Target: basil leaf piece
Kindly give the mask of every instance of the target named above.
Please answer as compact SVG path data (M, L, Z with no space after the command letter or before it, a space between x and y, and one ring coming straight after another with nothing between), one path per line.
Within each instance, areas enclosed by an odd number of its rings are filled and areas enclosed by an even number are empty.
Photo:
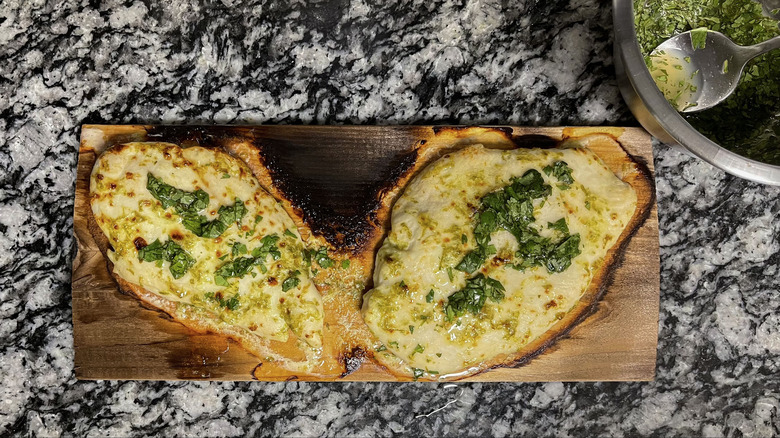
M218 219L217 220L206 222L202 225L200 234L194 233L200 237L209 238L216 238L220 236L228 227Z
M238 257L224 264L218 268L215 274L215 280L216 284L220 284L216 280L218 276L224 279L231 278L240 278L249 273L256 263L255 257Z
M138 258L143 261L150 262L159 262L166 261L170 263L169 270L174 278L178 279L184 276L189 269L195 264L196 260L190 255L178 244L172 240L168 240L164 245L157 238L153 243L142 248L138 249Z
M204 191L199 189L193 192L190 192L176 188L163 182L149 173L147 176L147 188L154 198L160 201L164 209L171 207L179 214L186 212L191 212L195 213L207 207L209 202L209 195Z
M569 235L569 229L566 222L565 218L562 218L555 222L548 222L548 228L553 230L557 230L565 235Z
M571 174L572 170L565 161L557 161L556 162L543 168L544 174L550 175L554 177L563 184L567 185L564 189L574 182L574 180Z
M280 239L279 235L273 234L262 238L258 247L254 248L249 256L237 257L230 261L225 263L219 267L215 273L215 283L220 285L220 278L223 280L230 278L241 278L245 275L251 272L254 267L258 266L262 273L266 273L267 269L264 263L267 258L270 254L275 261L281 258L281 253L276 244ZM238 254L244 254L248 251L245 245L237 242L233 245L232 252L234 256Z
M282 282L282 289L284 293L300 285L300 279L297 277L300 273L300 271L296 270L291 273L289 277Z
M232 247L231 253L234 256L245 254L248 252L245 244L239 242L235 242Z
M505 289L499 281L479 273L477 276L467 280L465 287L449 296L447 304L445 306L445 313L448 321L464 315L467 311L476 315L481 311L488 299L499 303L505 296Z
M466 255L455 267L455 269L471 274L481 267L484 262L485 262L486 256L483 250L473 250Z
M570 266L572 259L581 253L579 248L580 240L580 234L574 234L561 241L551 252L548 257L546 265L548 271L552 273L555 272L562 272Z
M335 264L334 260L329 257L328 252L326 247L321 247L313 253L313 258L321 268L326 269L331 268Z
M232 311L237 310L240 306L240 302L238 294L235 295L228 299L224 299L220 293L208 292L204 294L204 298L209 300L216 301L220 307L224 307Z

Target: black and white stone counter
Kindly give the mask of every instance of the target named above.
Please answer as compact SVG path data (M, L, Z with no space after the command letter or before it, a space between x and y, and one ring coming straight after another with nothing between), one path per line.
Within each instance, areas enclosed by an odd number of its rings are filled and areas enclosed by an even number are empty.
M89 382L75 381L69 281L75 247L72 226L75 170L81 123L317 123L396 124L419 123L557 125L636 124L619 96L612 66L611 2L604 0L291 1L244 3L232 0L90 1L3 0L0 4L0 435L32 436L393 436L513 436L780 436L780 190L738 180L672 148L658 144L655 156L661 248L661 301L656 381L644 383L454 384Z

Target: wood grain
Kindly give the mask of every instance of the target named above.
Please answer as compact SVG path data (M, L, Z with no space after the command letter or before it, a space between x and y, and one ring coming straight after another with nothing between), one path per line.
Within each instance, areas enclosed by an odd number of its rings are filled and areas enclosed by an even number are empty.
M414 126L236 126L187 127L123 125L83 126L78 166L74 221L78 250L73 266L73 315L76 377L80 379L98 379L317 380L282 372L258 372L260 360L223 336L195 333L158 311L144 308L136 299L121 294L108 271L106 261L89 229L89 176L96 157L105 148L128 141L168 141L184 145L223 146L237 141L263 143L266 161L297 183L280 188L275 194L290 199L313 232L337 246L349 249L374 245L381 239L360 228L376 208L377 196L392 179L401 184L412 176L397 173L401 163L414 152L419 163L428 162L446 150L477 142L496 147L552 147L564 139L602 133L606 141L591 141L589 147L637 190L641 212L635 216L636 228L622 247L610 253L615 266L600 283L604 287L588 290L580 305L560 327L557 340L528 348L546 347L536 357L514 368L498 368L464 379L468 381L569 381L592 380L651 380L654 375L657 339L659 291L658 233L653 180L652 151L649 136L639 128L542 128L510 127L476 128ZM403 381L367 359L358 370L336 381Z

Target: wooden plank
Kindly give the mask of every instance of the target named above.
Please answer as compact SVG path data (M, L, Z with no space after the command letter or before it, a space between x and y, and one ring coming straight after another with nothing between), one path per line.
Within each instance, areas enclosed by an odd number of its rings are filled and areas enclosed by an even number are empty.
M137 300L121 294L89 229L89 176L97 155L111 145L129 141L157 141L218 146L237 140L262 143L274 165L297 181L297 186L286 188L288 192L302 191L309 195L304 210L317 212L323 226L313 231L326 233L351 218L363 217L400 161L424 140L434 152L476 142L494 146L551 147L564 138L603 133L620 142L594 142L589 146L617 173L625 172L629 155L647 174L629 175L645 210L640 225L617 258L618 262L593 313L582 307L586 317L537 357L520 367L495 369L464 380L475 381L650 380L654 375L657 335L659 291L658 229L652 178L653 164L650 137L638 128L566 128L520 127L473 128L416 126L250 126L174 127L127 125L83 126L78 168L74 220L78 249L73 268L73 312L76 377L82 379L151 379L268 380L309 379L279 370L258 370L259 359L243 350L239 345L220 336L195 333L160 312L144 308ZM402 381L368 360L355 372L337 381Z

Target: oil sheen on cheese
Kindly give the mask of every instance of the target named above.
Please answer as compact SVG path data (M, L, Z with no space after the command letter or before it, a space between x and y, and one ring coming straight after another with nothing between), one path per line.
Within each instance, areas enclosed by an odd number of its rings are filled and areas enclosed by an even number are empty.
M502 354L512 354L547 331L573 307L585 292L608 251L616 242L634 214L637 198L633 188L619 179L590 150L579 148L550 150L530 149L503 150L487 149L477 145L444 156L430 165L414 178L393 207L390 231L376 256L373 288L365 296L362 310L365 322L380 341L375 358L392 368L404 368L411 374L428 378L451 377ZM479 272L500 282L505 288L505 297L498 303L488 300L478 314L469 313L447 321L444 310L449 296L463 288L469 275L454 268L468 252L475 249L474 222L482 197L509 185L512 177L521 176L531 169L539 171L553 190L547 198L534 200L534 214L541 236L551 232L542 225L565 218L571 234L580 233L580 252L563 272L550 273L543 265L518 271L508 265L519 245L514 236L506 231L493 232L490 242L496 249ZM573 184L563 190L554 177L543 172L544 167L563 160L572 170Z
M311 281L302 254L304 246L293 221L272 196L265 192L245 165L223 152L199 147L184 148L164 143L129 143L108 150L96 161L91 178L91 204L95 219L111 244L108 254L116 274L127 281L178 304L177 312L190 318L206 318L246 330L266 340L286 342L291 333L298 338L302 347L314 352L322 347L323 308L321 296ZM217 238L198 237L182 225L182 218L170 207L166 209L146 188L149 173L170 186L190 192L201 189L209 195L209 204L199 213L210 220L217 218L219 207L233 205L237 198L245 204L246 212L238 224L233 223ZM215 273L221 266L239 257L246 257L259 246L262 237L278 235L277 247L281 256L276 260L269 255L262 260L265 272L257 265L246 275L217 284ZM139 260L139 247L158 240L162 243L172 239L196 261L180 279L172 277L168 261L150 262ZM296 285L283 291L283 281L292 276L299 278ZM243 254L235 254L234 246L247 248Z

